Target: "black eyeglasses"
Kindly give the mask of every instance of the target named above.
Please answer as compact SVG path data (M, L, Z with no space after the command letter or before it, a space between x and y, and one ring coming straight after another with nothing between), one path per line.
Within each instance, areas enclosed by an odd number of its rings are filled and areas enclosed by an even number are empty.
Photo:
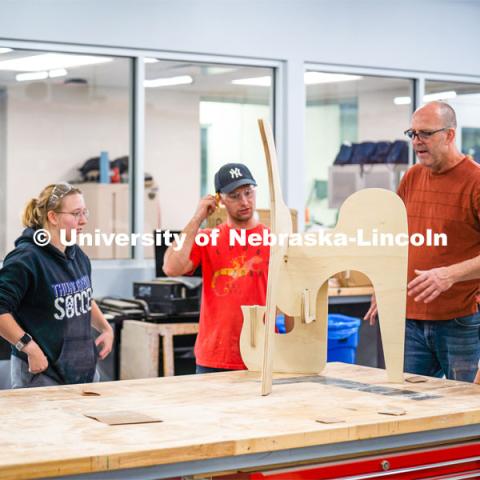
M416 137L421 140L427 140L433 135L437 133L443 131L448 130L452 127L446 127L432 131L419 130L417 131L413 129L409 129L404 132L404 133L409 139L413 139Z

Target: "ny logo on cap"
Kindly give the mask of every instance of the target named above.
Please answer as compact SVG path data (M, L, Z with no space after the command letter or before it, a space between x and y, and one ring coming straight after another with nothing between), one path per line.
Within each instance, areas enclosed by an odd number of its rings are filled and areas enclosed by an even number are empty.
M235 178L241 177L243 176L239 168L233 168L229 170L229 174L230 173L232 179Z

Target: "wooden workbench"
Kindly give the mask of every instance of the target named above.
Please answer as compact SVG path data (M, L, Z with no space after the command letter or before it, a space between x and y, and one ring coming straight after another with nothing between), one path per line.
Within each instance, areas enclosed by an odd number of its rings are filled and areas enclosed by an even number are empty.
M120 366L120 380L126 380L144 378L159 377L160 338L162 346L163 376L175 376L174 355L174 337L180 335L196 335L199 330L199 322L181 323L154 323L131 320L126 320L123 324L121 343Z
M256 466L314 461L360 455L373 450L400 449L412 444L421 445L474 437L480 435L480 386L431 378L425 383L386 384L386 372L365 367L334 363L328 365L323 376L290 378L286 375L277 376L271 396L261 397L258 375L248 372L236 372L113 382L82 386L53 387L0 392L2 424L0 431L0 478L34 478L58 476L104 472L94 478L120 478L119 470L128 469L122 478L164 478L177 475L252 468ZM83 416L88 413L126 411L145 414L163 421L158 423L111 426ZM407 412L402 416L379 414L384 409L401 408ZM335 418L342 423L325 424L317 420ZM96 391L100 396L82 396L82 390Z

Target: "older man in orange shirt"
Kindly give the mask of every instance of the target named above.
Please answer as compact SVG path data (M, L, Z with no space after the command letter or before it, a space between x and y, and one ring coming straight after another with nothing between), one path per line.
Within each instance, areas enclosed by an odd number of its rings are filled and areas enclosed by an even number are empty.
M480 166L458 150L455 143L456 131L456 114L448 104L441 102L431 102L418 109L413 115L410 129L405 132L412 141L419 163L410 168L403 178L397 192L406 205L410 235L417 232L424 235L429 228L434 233L445 233L449 243L444 246L409 246L407 314L405 345L405 371L412 373L472 382L477 372L480 353L480 316L476 299L480 276ZM371 306L364 319L372 321L376 315L376 305L373 297Z

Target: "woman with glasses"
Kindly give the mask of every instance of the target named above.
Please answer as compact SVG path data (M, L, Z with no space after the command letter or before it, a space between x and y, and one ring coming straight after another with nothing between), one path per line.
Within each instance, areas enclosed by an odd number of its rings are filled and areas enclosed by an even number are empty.
M91 264L84 252L76 245L66 246L72 237L72 232L80 233L87 222L88 214L81 191L67 183L46 186L37 198L31 199L26 206L22 218L25 229L15 243L15 249L6 256L0 274L0 335L12 344L11 369L12 388L35 387L66 384L87 383L98 380L96 369L97 356L102 359L110 353L113 340L113 331L92 298L91 275ZM94 343L91 327L101 333Z

